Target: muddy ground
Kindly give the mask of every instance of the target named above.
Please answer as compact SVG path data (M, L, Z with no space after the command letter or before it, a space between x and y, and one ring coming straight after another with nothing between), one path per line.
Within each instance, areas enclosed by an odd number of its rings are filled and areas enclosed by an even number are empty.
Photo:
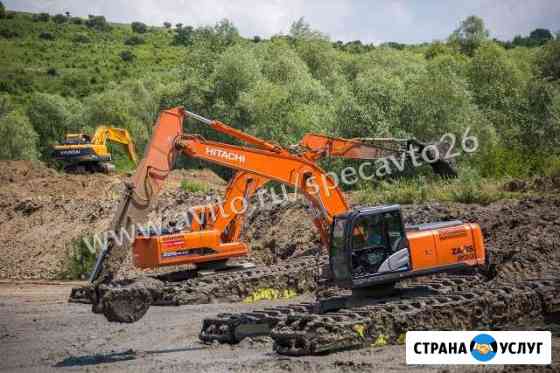
M148 371L207 372L271 372L275 371L298 372L398 372L411 370L405 364L404 346L389 346L336 353L331 355L297 358L288 358L273 353L270 340L247 340L236 346L222 345L209 346L199 343L197 335L203 318L222 312L239 312L251 310L255 305L238 303L234 304L218 304L172 307L153 307L144 319L135 324L110 324L100 315L92 314L88 306L79 304L68 304L66 301L71 284L55 285L32 283L11 283L1 282L0 290L0 370L13 372L46 371L115 371L138 372ZM553 366L542 370L547 372L560 371L560 335L557 331L553 340ZM413 367L416 372L441 371L443 367ZM287 301L264 301L259 306L278 305ZM442 370L451 372L468 370L456 367ZM299 297L293 301L306 301L309 297ZM516 371L527 371L525 366ZM468 369L474 372L479 369Z

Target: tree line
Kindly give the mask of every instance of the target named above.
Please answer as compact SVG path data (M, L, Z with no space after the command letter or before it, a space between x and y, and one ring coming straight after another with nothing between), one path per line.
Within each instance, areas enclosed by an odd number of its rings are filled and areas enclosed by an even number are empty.
M36 92L23 102L12 95L2 94L0 101L0 130L12 136L0 136L0 159L48 159L48 147L71 128L91 129L100 122L128 128L141 146L149 139L151 125L159 109L180 104L205 116L219 119L245 131L287 145L296 143L305 132L317 132L346 137L412 137L431 142L448 132L460 135L468 129L481 140L480 151L460 161L483 176L527 176L544 173L553 168L559 169L560 95L560 41L549 32L537 29L528 36L515 39L508 45L491 39L482 19L474 16L466 18L447 40L410 46L398 45L365 46L360 43L333 43L326 35L314 29L302 19L295 21L287 35L276 35L268 40L242 38L234 24L224 19L215 25L195 28L167 23L163 27L173 34L172 44L185 47L185 58L171 74L157 74L109 85L104 91L79 98ZM221 138L189 122L188 128L214 140ZM133 27L138 36L151 32L147 26L136 22Z

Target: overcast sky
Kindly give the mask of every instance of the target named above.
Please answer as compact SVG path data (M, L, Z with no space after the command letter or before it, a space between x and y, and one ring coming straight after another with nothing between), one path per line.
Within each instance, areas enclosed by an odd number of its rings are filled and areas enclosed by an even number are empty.
M417 0L401 1L379 0L283 0L90 0L2 0L8 9L38 12L58 13L69 11L74 15L85 17L89 14L104 15L109 21L127 23L139 21L152 25L160 25L165 21L194 26L212 24L221 19L228 18L237 26L243 36L250 37L257 35L268 37L275 34L287 32L291 23L303 16L314 28L326 33L334 40L352 41L357 39L367 42L379 43L389 41L412 43L445 39L459 24L461 20L473 14L483 17L492 36L503 40L510 39L517 34L527 35L534 28L547 28L554 32L560 31L560 0L471 0L465 1L453 0Z

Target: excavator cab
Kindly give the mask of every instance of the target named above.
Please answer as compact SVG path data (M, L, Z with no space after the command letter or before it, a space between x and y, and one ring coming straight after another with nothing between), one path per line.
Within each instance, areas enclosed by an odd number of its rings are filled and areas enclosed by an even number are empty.
M486 264L486 253L480 226L473 223L465 223L457 220L408 226L404 227L399 204L390 206L372 207L356 209L335 217L331 227L330 250L330 267L332 276L338 286L354 289L367 288L376 288L380 285L392 284L406 278L429 275L441 272L464 270Z
M344 287L353 288L366 287L383 283L392 282L396 274L409 271L411 267L408 242L399 207L397 204L391 206L373 207L354 210L348 213L335 217L331 231L330 259L331 271L337 284Z
M83 133L80 133L76 134L67 134L64 139L62 143L64 145L74 145L91 144L91 137L88 135Z

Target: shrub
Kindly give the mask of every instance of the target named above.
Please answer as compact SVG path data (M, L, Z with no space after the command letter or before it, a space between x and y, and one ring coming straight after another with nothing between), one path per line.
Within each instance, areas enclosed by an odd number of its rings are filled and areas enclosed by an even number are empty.
M210 187L206 184L204 184L194 180L190 180L184 179L183 181L182 179L180 186L183 191L190 193L208 193Z
M15 31L16 30L11 30L7 28L2 27L1 29L0 27L0 37L7 38L5 39L15 38L20 36L19 32Z
M16 17L17 13L13 11L7 11L6 14L6 19L14 19Z
M62 139L65 133L70 126L72 120L72 116L79 114L77 109L68 105L72 100L67 100L60 96L41 93L34 93L31 97L26 113L34 129L39 135L39 149L43 155L47 155L50 149L49 145Z
M134 46L144 44L145 42L144 38L143 38L140 36L135 35L128 38L124 41L124 44L127 45Z
M52 76L57 76L58 74L58 70L57 72L56 68L50 67L52 68L48 68L47 73L47 75Z
M50 19L50 15L47 13L41 13L37 14L33 14L32 19L35 22L48 22Z
M140 33L145 33L149 30L148 29L147 25L141 22L132 22L131 27L133 31L133 32Z
M182 24L178 24L176 28L175 33L173 40L173 44L176 45L180 45L189 46L193 44L194 31L193 27L190 26L182 27Z
M78 43L84 43L82 44L90 43L91 41L91 39L85 34L76 34L72 39L73 42Z
M106 20L104 16L101 16L89 15L87 20L85 21L85 25L90 28L100 31L106 31L110 30L110 27Z
M55 40L55 36L51 33L46 31L44 31L40 33L39 36L40 39L52 41Z
M66 16L62 14L56 14L56 15L52 17L53 22L57 23L58 24L62 24L67 22L68 20Z
M85 22L84 21L82 18L78 17L71 17L70 19L70 23L77 25L81 25Z
M93 242L93 238L89 236L86 236L73 240L70 248L67 253L66 268L61 275L63 278L71 280L83 280L87 278L93 269L96 261L96 254L95 249L91 250L86 242Z
M556 40L548 42L542 49L539 53L537 61L537 65L540 71L540 75L545 79L556 80L556 81L560 80L560 38L557 38Z
M37 144L38 140L38 136L25 114L18 111L3 112L5 113L0 112L0 158L5 160L10 159L14 160L21 159L33 160L38 158ZM3 106L2 101L6 102L5 98L0 97L0 106Z
M122 60L126 62L133 62L136 57L133 52L132 52L128 50L124 50L126 51L122 51L119 55Z

